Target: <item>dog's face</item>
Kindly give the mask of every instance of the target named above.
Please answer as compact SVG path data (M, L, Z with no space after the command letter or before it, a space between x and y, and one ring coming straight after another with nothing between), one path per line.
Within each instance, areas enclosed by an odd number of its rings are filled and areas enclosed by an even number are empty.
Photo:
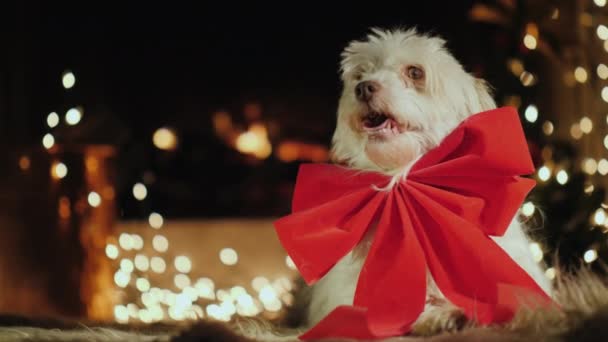
M341 67L342 71L343 91L339 104L337 126L333 138L332 156L335 161L357 169L378 171L393 175L400 173L425 152L437 146L445 136L469 115L494 108L495 104L488 92L484 82L466 73L457 60L446 50L442 39L418 34L415 30L401 31L385 31L373 30L366 41L352 41L342 54Z

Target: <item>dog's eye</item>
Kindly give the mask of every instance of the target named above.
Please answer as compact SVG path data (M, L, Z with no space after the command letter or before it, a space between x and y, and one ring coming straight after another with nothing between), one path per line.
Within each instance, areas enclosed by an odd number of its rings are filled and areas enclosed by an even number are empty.
M413 80L419 80L423 78L424 78L424 71L420 67L414 66L408 66L406 69L406 73L409 78Z

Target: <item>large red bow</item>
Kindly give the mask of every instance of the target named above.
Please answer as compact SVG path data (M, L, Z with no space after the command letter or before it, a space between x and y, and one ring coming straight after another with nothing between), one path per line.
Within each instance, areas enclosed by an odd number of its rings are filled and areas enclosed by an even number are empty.
M391 178L378 173L362 172L328 164L303 164L299 170L292 207L293 213L274 222L279 238L307 283L314 283L359 243L372 221L379 219L373 242L358 280L353 306L340 306L300 338L304 339L330 337L372 338L402 335L410 331L412 325L424 309L426 298L426 274L427 268L444 296L462 309L467 316L481 324L506 321L512 318L524 298L534 297L534 303L545 305L552 302L543 291L488 235L500 236L504 233L526 195L535 185L535 181L518 176L532 173L534 169L516 109L505 107L476 114L462 123L436 148L427 153L413 165L406 179L385 191L377 189L389 184Z

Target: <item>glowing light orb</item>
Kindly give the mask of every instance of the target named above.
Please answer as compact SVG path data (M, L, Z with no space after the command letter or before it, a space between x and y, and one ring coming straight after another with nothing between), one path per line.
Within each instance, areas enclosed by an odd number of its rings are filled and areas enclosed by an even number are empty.
M96 192L93 191L88 194L87 200L90 206L93 207L98 207L101 203L102 200L100 195Z
M234 249L230 248L223 248L220 252L219 256L222 263L229 266L234 265L238 262L238 255L236 251Z
M153 144L159 149L168 151L173 150L177 147L178 141L177 137L174 131L165 127L163 127L156 130L153 135Z

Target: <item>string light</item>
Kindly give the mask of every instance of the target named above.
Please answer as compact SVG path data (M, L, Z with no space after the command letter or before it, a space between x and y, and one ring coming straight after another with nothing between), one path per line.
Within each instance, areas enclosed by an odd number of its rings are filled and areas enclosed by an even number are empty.
M545 270L545 276L550 280L554 280L556 276L556 273L555 268L551 267L550 267Z
M142 249L144 244L143 240L141 236L137 234L132 234L134 235L131 235L133 243L133 249L136 250L140 250Z
M91 207L98 207L101 203L101 199L100 195L96 192L93 191L88 194L88 199L87 197L88 202Z
M54 162L51 168L51 174L52 178L57 179L62 179L66 177L68 173L68 169L66 165L64 163L60 162Z
M531 73L527 71L524 71L520 76L520 80L523 86L528 87L533 86L536 82L536 77Z
M174 276L174 283L177 288L181 290L185 288L190 285L191 282L189 277L186 275L181 273Z
M151 258L150 263L150 267L153 272L158 273L164 273L166 269L166 265L164 260L160 257L156 256Z
M127 308L123 305L116 305L114 308L114 316L116 321L120 323L128 323L129 319L129 312Z
M580 127L580 125L579 123L575 123L571 126L570 131L570 133L573 138L577 140L581 138L583 136L583 132Z
M597 30L596 28L596 33L599 38L603 40L607 40L608 38L608 27L607 27L604 25L598 25Z
M177 256L174 261L175 268L180 272L183 273L188 273L190 272L192 268L192 264L189 258L185 256Z
M551 176L551 170L546 166L542 166L538 171L538 176L540 180L545 181L549 180Z
M111 259L115 259L118 257L119 253L119 251L116 245L112 244L107 244L105 250L106 256Z
M177 146L178 142L177 136L173 130L165 127L163 127L156 130L153 135L153 143L158 149L170 151L171 150L175 150Z
M584 83L586 82L588 77L587 72L583 67L580 66L575 69L574 74L575 80L580 83Z
M531 217L534 213L535 212L535 208L534 204L530 202L527 202L523 204L522 209L522 214L527 217Z
M598 258L597 251L593 249L589 249L584 253L583 258L586 263L591 263L595 261Z
M554 128L553 123L549 121L545 121L543 124L542 129L543 129L543 133L548 136L552 134L554 130Z
M42 141L43 146L47 149L51 149L54 145L55 144L55 140L53 135L49 133L48 133L44 135Z
M596 225L602 225L605 223L606 219L606 213L603 208L598 208L595 212L593 216L593 220Z
M593 0L593 2L594 2L596 6L600 7L604 7L606 4L606 0Z
M598 173L600 173L602 175L607 175L608 173L608 160L607 160L603 158L598 162Z
M598 165L597 161L595 159L591 158L586 158L583 162L583 163L582 167L584 172L590 175L592 175L597 171Z
M80 109L76 108L72 108L67 111L65 116L65 120L68 125L75 125L79 123L80 122L82 117L82 113Z
M593 127L593 125L592 120L587 117L583 117L580 121L579 125L582 132L586 134L588 134L592 131Z
M236 251L234 249L230 248L223 248L220 252L219 257L220 255L220 259L223 264L231 266L236 264L238 261L238 255Z
M148 220L150 226L155 229L160 229L163 225L164 221L163 217L159 214L155 212L154 212L150 214Z
M538 117L538 110L536 106L531 104L526 109L524 115L527 121L531 122L532 123L536 122L536 121Z
M148 279L144 278L138 278L136 281L136 288L141 292L145 292L149 290L150 288L150 283Z
M149 260L147 256L141 254L137 254L134 259L135 268L143 272L144 272L148 271L149 267Z
M132 194L133 192L133 195L137 200L142 201L146 198L147 194L147 189L145 185L141 183L136 183L133 187Z
M168 249L169 243L166 237L162 235L155 235L153 238L152 245L153 243L153 248L158 252L165 253Z
M563 185L567 183L569 178L568 173L564 170L560 170L556 175L556 179L559 184Z
M46 121L48 126L51 128L52 128L56 127L59 123L60 119L58 114L55 112L51 112L47 117Z
M133 249L133 239L131 235L126 233L122 233L119 237L119 246L123 249L127 251Z
M536 49L537 45L537 39L533 36L530 34L526 34L524 37L523 42L525 47L531 50L532 50Z
M132 273L134 269L134 265L132 261L128 259L124 258L126 259L122 259L120 263L120 269L124 272L128 273Z
M605 66L607 65L600 63L602 64L598 64L596 71L599 78L603 80L604 80L608 79L608 66Z
M114 277L114 281L116 285L122 288L125 288L129 283L131 278L131 274L122 270L120 270L115 273Z
M67 71L63 73L62 78L62 84L65 89L70 89L75 85L76 81L75 75L70 71Z

